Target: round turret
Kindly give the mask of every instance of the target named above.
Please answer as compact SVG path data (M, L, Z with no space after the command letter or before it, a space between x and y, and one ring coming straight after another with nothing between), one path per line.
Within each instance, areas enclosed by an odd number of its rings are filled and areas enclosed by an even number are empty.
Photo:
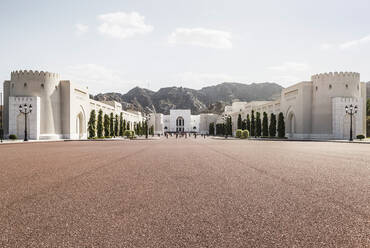
M40 71L14 71L11 73L10 96L36 96L40 97L40 134L53 134L51 133L61 134L62 132L60 121L61 115L60 104L61 106L61 93L59 88L60 84L60 79L59 74Z
M333 73L332 72L328 73L318 74L311 77L312 78L314 94L318 97L325 95L332 97L342 96L343 97L358 97L360 94L360 74L353 72L335 72Z
M332 98L337 97L341 97L356 98L361 97L360 86L360 74L355 72L332 72L328 73L325 73L314 75L311 77L313 85L312 100L312 132L317 134L332 133Z

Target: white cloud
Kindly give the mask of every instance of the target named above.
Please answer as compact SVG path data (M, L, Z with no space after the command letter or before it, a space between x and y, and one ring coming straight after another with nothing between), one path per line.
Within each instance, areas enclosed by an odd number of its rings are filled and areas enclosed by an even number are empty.
M323 50L329 50L334 49L338 50L338 49L342 50L346 50L365 44L370 43L370 35L369 35L367 36L366 36L357 40L348 41L340 44L328 43L324 43L320 45L320 49Z
M367 36L366 36L360 39L356 40L354 40L340 44L339 47L342 49L347 49L358 46L363 44L370 43L370 35L369 35Z
M290 62L286 62L281 65L277 66L272 66L268 68L271 70L283 72L296 71L306 71L311 67L305 63Z
M185 28L177 28L174 32L169 35L168 40L169 44L183 44L197 46L213 48L220 49L232 49L231 34L228 32L217 30L208 29L200 28L191 28L193 29Z
M320 45L320 49L323 50L329 50L335 47L333 44L328 43L324 43Z
M131 88L129 87L135 86L131 83L129 84L123 77L122 73L105 67L100 65L92 64L80 64L67 67L61 73L63 79L69 80L82 86L89 86L89 92L93 94L104 92L125 92Z
M127 13L123 12L117 12L113 13L109 13L97 16L102 23L99 25L98 30L101 34L110 36L114 38L118 38L123 39L129 38L139 34L146 34L152 32L153 28L152 26L145 23L145 17L136 12Z
M89 28L89 26L84 24L77 24L75 25L76 33L76 34L81 35L82 35L88 32Z

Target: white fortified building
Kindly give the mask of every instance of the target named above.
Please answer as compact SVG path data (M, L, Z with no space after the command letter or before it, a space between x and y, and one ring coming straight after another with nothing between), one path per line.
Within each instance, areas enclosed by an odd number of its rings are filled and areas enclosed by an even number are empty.
M19 105L31 104L33 109L31 114L28 117L28 135L30 139L87 139L87 125L90 113L93 109L97 112L101 109L105 115L112 113L119 116L123 112L123 118L130 123L132 129L134 124L143 120L141 113L123 111L120 103L112 101L110 102L101 102L90 99L88 89L72 83L68 80L60 80L59 74L47 72L29 71L16 71L11 73L11 79L4 82L4 135L14 134L23 139L25 126L24 115L19 112Z
M285 128L287 137L302 139L348 139L350 131L350 117L346 112L345 107L350 105L357 106L358 111L353 117L352 127L354 136L361 134L366 135L366 84L361 82L359 73L351 72L330 73L318 74L311 77L311 81L305 81L283 89L279 99L275 101L235 102L230 106L226 106L224 114L231 116L233 124L233 130L235 133L238 115L241 114L243 119L251 115L252 109L256 115L258 111L262 117L263 111L267 113L270 118L271 113L277 115L282 112L285 119Z
M237 128L237 121L239 114L245 119L253 113L267 113L270 118L271 113L277 115L282 112L285 119L286 133L288 137L306 139L345 139L349 138L350 118L346 112L345 107L350 105L357 106L358 110L353 119L353 127L354 135L366 134L366 85L360 81L360 74L352 72L316 74L308 81L299 83L282 90L280 97L277 101L235 102L230 106L226 106L224 114L232 117L233 133ZM76 85L67 80L61 80L58 74L46 72L30 71L16 71L11 73L11 79L4 82L4 135L15 134L22 139L24 135L24 115L19 112L19 105L32 104L33 110L28 117L28 134L30 139L87 139L87 125L90 113L93 109L97 112L101 109L106 114L123 115L123 119L129 122L132 131L134 125L145 120L141 113L123 111L120 102L101 102L90 99L87 88ZM172 109L169 115L165 115L158 113L151 114L149 125L154 127L155 134L162 134L168 132L194 132L208 135L210 123L223 123L221 116L214 114L208 114L192 115L190 110Z

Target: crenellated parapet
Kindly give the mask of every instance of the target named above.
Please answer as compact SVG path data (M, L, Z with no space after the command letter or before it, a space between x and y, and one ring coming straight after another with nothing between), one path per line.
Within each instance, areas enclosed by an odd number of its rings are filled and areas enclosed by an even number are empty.
M55 81L59 81L60 77L59 74L55 73L40 71L25 70L21 70L19 71L15 71L11 72L11 81L18 81L23 79L27 80L38 81L51 81L49 80Z
M322 73L314 75L311 78L312 81L324 80L331 79L336 80L334 79L339 79L340 81L347 78L348 79L360 79L360 73L354 72L331 72L327 73Z

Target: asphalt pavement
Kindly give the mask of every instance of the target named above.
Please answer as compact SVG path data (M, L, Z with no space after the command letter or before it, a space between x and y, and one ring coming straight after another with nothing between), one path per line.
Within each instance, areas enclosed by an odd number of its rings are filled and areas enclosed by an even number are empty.
M147 141L139 140L55 142L24 144L5 144L0 147L0 247L316 247L370 247L370 145L321 142L301 142L203 139L199 138L173 138Z

